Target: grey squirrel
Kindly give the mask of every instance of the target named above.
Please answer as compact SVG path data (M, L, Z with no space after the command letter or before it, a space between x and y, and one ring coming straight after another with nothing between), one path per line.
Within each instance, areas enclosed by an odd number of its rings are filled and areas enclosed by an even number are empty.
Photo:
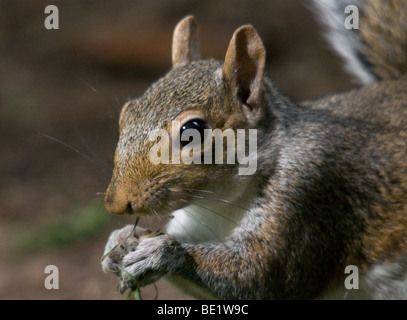
M105 248L104 270L115 273L120 279L123 288L148 285L164 277L187 292L199 298L242 299L407 298L407 79L403 76L407 70L407 10L405 1L317 1L320 16L330 25L330 39L343 49L354 73L364 83L374 83L342 94L335 94L313 101L298 104L281 94L264 74L265 50L262 41L252 25L241 26L233 33L223 62L199 57L196 20L191 15L180 21L173 32L172 69L156 82L139 98L129 101L122 109L119 122L120 135L115 155L113 175L105 196L105 209L114 214L154 215L171 216L165 233L145 239L145 229L128 226L111 233ZM159 140L151 139L151 131L162 128L172 140L161 152L170 154L181 151L187 144L179 138L186 127L202 133L207 129L257 130L256 171L250 175L241 175L238 170L244 164L152 163L149 154ZM343 24L344 6L353 3L358 7L360 13L359 30L346 30ZM357 290L349 290L344 286L345 268L350 265L358 267L360 283ZM129 243L139 242L137 247L120 245L122 241ZM201 138L198 151L205 152Z

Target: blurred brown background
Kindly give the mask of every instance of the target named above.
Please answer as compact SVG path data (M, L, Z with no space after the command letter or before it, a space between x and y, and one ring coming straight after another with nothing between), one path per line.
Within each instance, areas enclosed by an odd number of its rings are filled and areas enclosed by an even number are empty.
M352 88L349 78L342 70L340 61L329 49L322 36L323 30L316 22L305 1L287 0L174 0L64 1L0 0L0 283L0 299L124 299L116 290L117 282L114 276L103 274L100 265L100 260L107 237L112 230L134 222L134 217L112 217L104 211L102 200L109 178L117 135L117 120L122 104L130 98L138 96L156 79L170 68L170 52L172 32L176 23L187 14L194 14L200 24L200 46L202 56L222 59L233 31L242 24L252 23L259 32L267 49L267 73L284 93L298 101ZM156 290L152 285L142 291L143 299L175 299L187 298L159 280ZM48 30L44 27L45 7L51 3L59 8L59 30ZM56 265L59 269L59 290L47 290L44 286L45 275L44 270L47 265ZM140 224L157 229L157 222L147 218Z

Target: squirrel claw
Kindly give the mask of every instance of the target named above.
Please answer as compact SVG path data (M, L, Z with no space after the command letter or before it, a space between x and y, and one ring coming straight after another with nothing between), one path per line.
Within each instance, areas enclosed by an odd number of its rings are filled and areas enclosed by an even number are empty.
M121 281L120 282L120 286L119 290L120 294L124 294L124 293L128 288L127 284L125 282Z

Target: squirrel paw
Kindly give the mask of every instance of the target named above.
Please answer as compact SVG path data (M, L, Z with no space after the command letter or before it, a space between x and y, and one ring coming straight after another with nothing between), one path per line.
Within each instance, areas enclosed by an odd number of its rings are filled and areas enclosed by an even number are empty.
M104 255L102 259L102 267L105 272L111 272L116 274L120 280L120 290L122 294L128 288L141 287L153 283L169 272L176 270L180 264L181 258L179 249L179 243L167 234L158 234L142 228L128 225L123 228L112 232L106 245Z
M135 250L139 242L152 233L151 231L143 228L138 227L134 227L134 225L128 225L120 229L116 230L111 233L107 242L102 259L102 268L104 272L112 272L120 276L122 268L122 260L125 255L130 252Z
M146 239L139 243L135 251L130 252L122 259L121 282L121 292L125 291L127 288L140 287L153 283L168 273L177 269L181 260L179 255L177 255L177 248L179 243L166 234Z

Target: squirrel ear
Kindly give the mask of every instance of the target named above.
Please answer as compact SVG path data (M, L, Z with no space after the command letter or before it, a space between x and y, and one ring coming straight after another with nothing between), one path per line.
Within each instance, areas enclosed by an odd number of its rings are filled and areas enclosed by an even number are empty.
M172 61L173 67L178 66L185 65L194 60L200 59L197 36L198 34L198 29L196 21L193 16L187 16L178 23L174 30L173 36L172 51Z
M232 88L232 92L242 106L242 109L247 118L253 119L260 112L261 102L263 94L263 80L265 64L265 49L261 39L255 29L250 24L239 28L235 31L230 42L227 50L223 68L223 74L227 84Z

